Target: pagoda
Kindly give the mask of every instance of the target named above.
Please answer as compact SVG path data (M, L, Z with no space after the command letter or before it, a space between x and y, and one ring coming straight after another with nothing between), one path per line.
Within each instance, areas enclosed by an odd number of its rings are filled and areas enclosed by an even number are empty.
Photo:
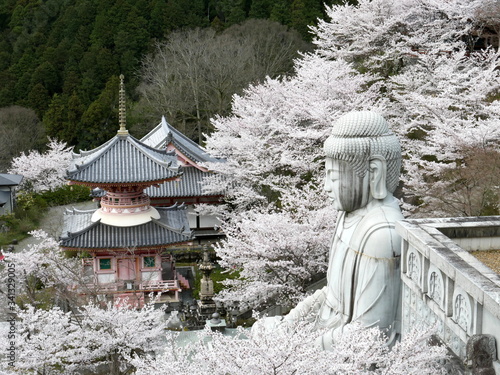
M217 229L220 223L215 216L207 214L198 214L195 209L195 204L220 204L224 195L223 191L207 192L204 188L204 178L209 177L223 178L216 175L206 167L206 163L213 162L222 162L226 160L213 157L201 147L172 126L162 117L161 122L140 140L142 142L154 148L174 153L183 172L182 179L168 181L156 187L150 187L145 190L150 197L152 206L165 206L182 203L187 204L188 218L190 227L199 244L214 241L224 235Z
M92 279L90 286L101 296L110 297L117 303L127 303L139 307L151 292L163 292L163 301L177 302L182 288L189 288L189 284L175 269L174 259L168 251L169 247L189 244L192 238L184 205L175 204L168 207L152 207L150 196L144 191L153 186L158 186L168 181L179 180L182 174L181 167L174 152L154 148L132 137L126 128L125 105L125 93L122 75L120 78L119 129L116 136L95 149L74 154L72 162L67 172L68 183L82 185L102 191L99 208L94 210L68 210L64 216L64 229L61 238L61 247L66 250L82 252L88 256L84 260L84 274Z

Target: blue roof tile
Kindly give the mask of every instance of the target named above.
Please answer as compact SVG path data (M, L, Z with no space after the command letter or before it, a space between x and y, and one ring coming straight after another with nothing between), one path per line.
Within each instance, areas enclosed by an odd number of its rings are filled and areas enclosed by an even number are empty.
M86 250L113 249L134 249L160 247L190 241L193 237L189 227L184 206L173 206L165 208L156 208L160 214L160 219L154 219L147 223L129 227L118 227L104 224L99 221L92 223L90 219L95 210L86 211L68 210L64 217L65 232L61 237L61 246L65 248Z
M92 186L115 184L154 183L174 178L180 174L176 156L172 153L150 147L131 136L121 136L117 135L104 144L91 151L83 151L75 155L67 173L67 178L71 181L85 183Z

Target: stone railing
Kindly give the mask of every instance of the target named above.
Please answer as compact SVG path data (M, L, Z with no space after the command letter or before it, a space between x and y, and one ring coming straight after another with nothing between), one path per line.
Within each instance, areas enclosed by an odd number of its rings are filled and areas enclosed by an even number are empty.
M479 251L500 249L500 217L482 217L478 218L428 219L406 220L397 223L396 228L403 240L401 259L402 297L402 321L403 335L409 328L423 326L434 327L438 336L448 345L458 357L467 362L467 344L473 336L488 334L493 336L498 346L500 342L500 276L470 254L469 249ZM500 373L500 363L494 354L492 359L497 373ZM468 249L460 247L458 242Z

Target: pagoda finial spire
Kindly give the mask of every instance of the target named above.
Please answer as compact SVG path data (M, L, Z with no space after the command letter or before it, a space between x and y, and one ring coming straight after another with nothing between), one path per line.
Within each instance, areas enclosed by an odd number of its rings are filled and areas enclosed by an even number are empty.
M119 134L117 135L128 135L128 131L126 128L126 116L125 95L124 80L124 76L122 73L120 76L119 101L119 122L120 128L117 133Z

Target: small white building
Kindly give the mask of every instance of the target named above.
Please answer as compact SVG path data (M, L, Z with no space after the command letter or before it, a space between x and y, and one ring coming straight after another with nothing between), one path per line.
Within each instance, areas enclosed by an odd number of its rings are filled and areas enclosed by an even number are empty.
M14 174L0 174L0 216L11 213L13 211L15 203L15 190L17 186L22 182L23 176Z

